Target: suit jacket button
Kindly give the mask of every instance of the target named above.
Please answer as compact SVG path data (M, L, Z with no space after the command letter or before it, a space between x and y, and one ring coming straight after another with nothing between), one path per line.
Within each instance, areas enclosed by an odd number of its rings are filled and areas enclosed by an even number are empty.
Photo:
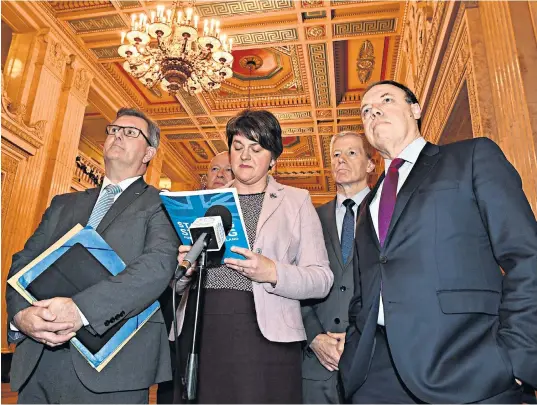
M115 317L115 319L116 321L120 319L121 317L120 313L119 315L118 313Z
M115 321L114 317L113 319L112 317L110 320L110 323L114 323Z
M383 264L387 263L388 259L386 256L380 256L380 258L379 259L381 264Z
M340 319L339 318L335 318L334 320L335 324L339 324L340 323Z
M340 289L340 291L344 292L345 290L346 292L346 286L341 286Z
M105 326L109 326L110 322L109 320L106 320L104 323Z
M125 312L123 311L121 311L120 315L123 316L125 315Z

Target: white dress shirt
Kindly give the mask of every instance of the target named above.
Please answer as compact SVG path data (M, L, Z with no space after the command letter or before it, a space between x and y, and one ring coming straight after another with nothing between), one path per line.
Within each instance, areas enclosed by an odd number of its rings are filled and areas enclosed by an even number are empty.
M124 190L125 190L132 184L142 176L137 176L133 177L120 181L122 182L116 183L121 187L121 192L114 195L114 202L117 200ZM102 196L105 188L107 186L110 184L114 184L106 177L105 177L100 191L99 196L94 206L95 206ZM77 307L80 316L84 326L88 326L89 324L86 317L82 313ZM10 330L18 332L18 329L10 322Z
M346 212L346 208L342 203L348 198L343 195L338 193L336 197L336 206L335 213L336 223L339 240L341 241L341 235L344 218ZM357 211L360 204L370 191L369 187L366 187L360 191L353 196L352 199L355 203L352 209L354 213L355 219L357 218ZM355 222L354 227L354 231L356 231L356 220Z
M397 187L397 193L398 193L409 175L426 143L425 139L422 137L418 137L401 152L397 157L406 160L399 169L399 175ZM380 185L370 205L370 211L374 228L378 238L379 234L378 227L378 219L380 199L383 187L383 181ZM384 312L382 294L381 294L380 298L378 319L377 323L380 325L385 325L384 320ZM385 175L392 161L389 159L385 159Z

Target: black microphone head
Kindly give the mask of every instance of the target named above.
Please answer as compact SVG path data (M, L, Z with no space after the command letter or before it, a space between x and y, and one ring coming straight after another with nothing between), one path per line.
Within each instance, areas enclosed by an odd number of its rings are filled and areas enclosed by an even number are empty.
M224 230L226 237L230 231L232 227L232 215L230 211L225 207L221 205L214 205L209 208L206 212L204 216L208 217L211 216L219 216L221 217Z

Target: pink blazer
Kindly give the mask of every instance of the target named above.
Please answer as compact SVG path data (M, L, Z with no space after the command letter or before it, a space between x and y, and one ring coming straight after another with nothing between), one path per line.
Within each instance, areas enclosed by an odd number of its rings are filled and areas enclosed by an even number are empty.
M300 300L314 298L322 298L328 295L333 283L333 274L330 269L321 226L317 213L311 201L308 191L279 184L270 175L257 228L256 238L253 249L274 261L277 269L278 281L275 287L268 283L260 283L252 281L257 320L261 332L268 340L278 342L288 342L306 340L306 336L300 308ZM189 280L183 278L178 282L177 293L183 294L177 313L179 335L181 331L187 301ZM173 341L173 330L169 337Z

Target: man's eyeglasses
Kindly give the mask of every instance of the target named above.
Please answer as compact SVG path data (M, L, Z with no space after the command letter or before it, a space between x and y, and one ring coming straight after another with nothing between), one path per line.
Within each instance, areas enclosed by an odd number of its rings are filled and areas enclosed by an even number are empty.
M147 136L143 132L143 131L135 127L126 126L112 125L107 125L106 130L106 134L109 136L114 136L118 134L120 130L123 130L123 134L128 137L137 138L141 134L147 142L149 146L153 146L152 145Z

